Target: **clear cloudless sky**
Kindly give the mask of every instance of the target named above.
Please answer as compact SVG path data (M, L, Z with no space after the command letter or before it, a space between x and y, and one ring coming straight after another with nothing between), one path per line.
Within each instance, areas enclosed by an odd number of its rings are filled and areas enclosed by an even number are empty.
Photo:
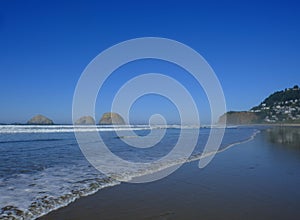
M0 0L0 123L25 122L34 115L39 113L47 116L57 123L70 123L72 115L72 99L76 84L82 72L89 62L102 51L115 44L133 38L151 36L169 38L179 41L193 48L205 58L214 70L220 81L226 98L228 110L246 110L258 104L272 92L294 86L300 82L300 7L299 1L156 1L58 1L54 0L32 1ZM160 107L162 112L166 109L175 107L160 97L149 96L136 102L136 121L141 122ZM98 117L110 108L99 98ZM112 90L124 80L113 77ZM189 84L189 77L176 77L184 84ZM109 92L103 92L103 100L109 99ZM109 83L104 89L110 92ZM193 96L198 93L191 87Z

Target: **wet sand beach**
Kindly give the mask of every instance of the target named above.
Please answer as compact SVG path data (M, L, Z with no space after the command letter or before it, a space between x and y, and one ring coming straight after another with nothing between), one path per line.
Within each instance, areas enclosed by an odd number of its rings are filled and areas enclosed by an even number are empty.
M198 161L185 164L173 174L159 181L143 184L137 184L125 183L98 191L96 194L82 198L67 206L52 212L40 219L46 220L55 219L296 219L300 219L300 211L299 207L300 199L300 128L271 128L263 131L252 141L234 146L227 150L218 154L208 166L203 169L198 169Z

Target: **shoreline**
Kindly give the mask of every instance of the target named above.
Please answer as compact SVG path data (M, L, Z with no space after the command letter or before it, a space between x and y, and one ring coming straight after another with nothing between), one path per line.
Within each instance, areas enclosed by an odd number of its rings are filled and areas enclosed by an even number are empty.
M291 124L289 123L285 123L287 124L246 124L234 125L237 126L243 127L250 126L257 127L262 126L269 127L267 126L274 127L300 127L300 123L294 123L296 124L291 123ZM227 125L230 126L232 125Z
M151 175L157 172L160 172L164 170L169 169L180 164L182 164L179 166L182 166L189 163L199 163L199 161L206 158L206 157L210 157L213 154L217 155L218 154L223 152L235 146L237 146L251 141L262 131L259 129L255 129L254 133L248 138L240 141L238 142L230 143L217 151L218 152L209 152L205 154L197 154L192 156L188 159L185 161L179 162L174 161L174 163L168 164L159 168L154 171L149 171L144 173L144 175ZM80 199L93 195L104 189L117 186L117 185L127 183L125 182L119 182L119 180L114 180L118 183L113 183L109 184L106 186L102 186L98 189L94 191L80 197L74 199L68 203L62 206L56 208L45 214L40 215L38 218L42 217L59 209L64 208L77 201ZM129 177L130 180L134 179L141 176L137 175Z
M259 159L262 155L267 157L269 153L264 151L265 146L273 146L264 140L264 135L262 130L252 141L239 144L235 147L231 147L216 156L212 162L204 169L198 169L198 160L186 163L177 171L164 179L154 182L142 184L122 183L119 185L102 189L92 195L80 198L67 206L51 212L39 219L124 219L195 219L201 217L212 219L221 219L219 217L251 219L261 217L261 219L279 219L284 216L289 216L300 217L300 211L296 210L297 204L292 198L294 194L288 193L290 201L288 201L293 208L288 213L278 207L283 207L288 202L283 199L281 206L274 205L274 198L270 200L269 197L275 197L279 201L284 191L282 187L276 190L277 194L273 193L273 189L268 189L269 183L272 179L276 180L272 186L277 185L277 181L284 180L263 160ZM267 171L265 175L273 174L261 183L261 176L262 170L256 168L259 163L263 164L263 171ZM294 176L296 181L292 181L289 189L296 189L300 182L299 175ZM286 176L281 167L280 161L274 160L273 162L282 174ZM214 212L215 208L222 211L218 213ZM277 152L275 147L275 153L281 155L283 152ZM257 208L249 210L249 205ZM232 194L238 198L231 198ZM248 184L252 182L256 182L256 184ZM295 162L299 165L298 160ZM229 199L229 204L226 199Z
M60 126L73 126L78 127L83 126L81 127L90 126L113 126L115 125L107 125L97 124L87 125L81 124L83 125L77 124L34 124L18 123L12 124L0 123L0 125L11 126L47 126L51 127ZM227 126L262 126L260 125L267 126L271 125L274 126L300 126L300 123L261 123L257 124L227 124ZM147 124L127 124L123 125L117 125L126 127L131 126L150 126ZM205 125L201 125L200 128L210 126L214 126L214 124L210 125L209 124L207 125L203 124ZM172 125L180 126L180 124L167 124L167 126L174 126ZM183 127L186 126L197 126L193 124L188 124L186 125L182 125Z

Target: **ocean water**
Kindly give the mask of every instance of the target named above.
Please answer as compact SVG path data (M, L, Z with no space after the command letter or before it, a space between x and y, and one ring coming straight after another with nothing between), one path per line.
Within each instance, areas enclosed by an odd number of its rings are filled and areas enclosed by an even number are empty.
M92 194L106 187L111 187L121 183L112 178L106 176L92 166L84 157L78 145L75 137L74 130L84 133L88 137L89 133L95 129L88 126L79 126L75 127L66 125L56 126L16 126L4 125L0 127L0 219L34 219L60 207L65 206L79 198L85 196ZM183 127L174 125L165 127L165 134L161 141L153 147L147 148L137 148L131 147L124 143L123 139L132 137L127 135L129 129L133 130L137 135L144 136L150 134L155 135L155 130L163 129L160 127L136 126L122 126L115 128L108 126L97 126L97 131L101 136L103 140L114 154L125 160L133 162L153 162L169 153L176 143L181 132L185 132L191 134L199 132L197 144L191 156L187 161L200 159L211 128ZM233 145L253 139L258 131L256 128L246 127L234 127L225 129L225 134L219 152ZM144 170L137 166L135 170L125 174L127 179L143 174ZM158 164L157 169L164 167L168 167L168 164ZM122 136L118 136L113 129L117 129ZM173 161L170 161L170 167Z

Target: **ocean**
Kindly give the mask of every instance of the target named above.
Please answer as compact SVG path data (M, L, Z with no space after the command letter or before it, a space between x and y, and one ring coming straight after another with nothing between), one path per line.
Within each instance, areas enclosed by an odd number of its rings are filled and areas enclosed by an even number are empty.
M36 126L17 125L0 125L0 219L33 219L45 215L51 211L67 205L79 198L85 196L90 195L106 187L112 187L121 183L121 182L114 179L103 174L92 166L86 159L81 151L74 134L74 127L70 125ZM166 127L166 132L162 140L154 146L149 148L137 148L131 147L124 143L123 138L132 138L127 136L128 130L133 130L137 135L144 136L154 130L163 129L160 127L141 126L121 126L113 128L109 126L97 126L97 130L103 139L107 144L111 152L127 161L136 162L150 162L155 161L170 152L176 143L181 132L194 133L198 133L198 142L191 156L187 161L196 160L200 159L202 153L210 132L210 128L185 127L175 125ZM258 132L258 128L248 127L234 127L225 129L225 134L219 152L231 146L253 139ZM137 166L136 169L123 175L129 175L124 179L130 179L142 175L144 171ZM75 132L81 132L87 135L94 129L88 126L77 126ZM116 129L125 135L118 136L113 129ZM167 167L168 164L161 164L161 166Z

